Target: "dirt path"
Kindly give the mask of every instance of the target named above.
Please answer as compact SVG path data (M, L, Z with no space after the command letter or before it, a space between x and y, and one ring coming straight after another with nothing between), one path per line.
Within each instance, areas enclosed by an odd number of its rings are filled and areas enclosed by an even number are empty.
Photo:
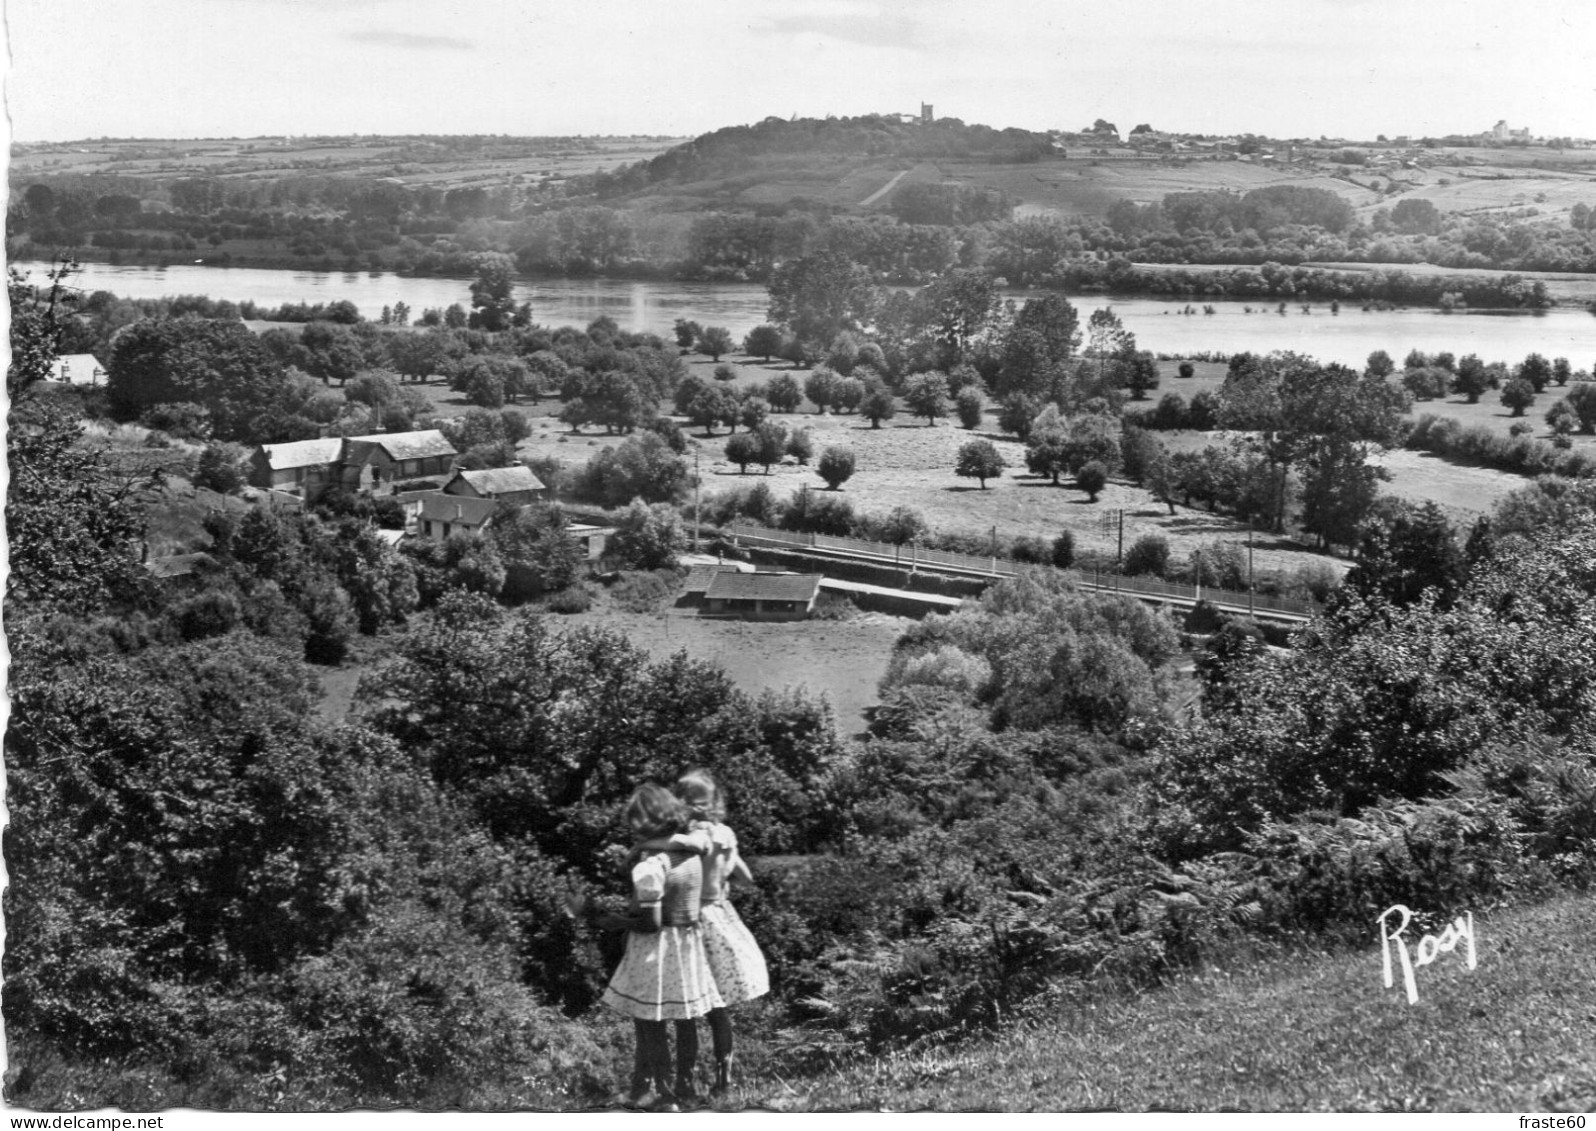
M909 170L903 170L898 173L881 188L859 203L858 207L867 207L873 204L890 192Z

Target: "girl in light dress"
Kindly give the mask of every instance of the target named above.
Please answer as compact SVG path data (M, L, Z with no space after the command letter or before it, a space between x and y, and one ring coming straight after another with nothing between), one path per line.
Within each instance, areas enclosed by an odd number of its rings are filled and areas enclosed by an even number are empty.
M693 834L708 834L712 846L703 863L701 932L708 962L721 1002L708 1011L715 1062L715 1079L711 1094L723 1094L729 1087L733 1047L732 1025L727 1007L762 996L769 991L768 971L762 952L727 897L731 878L751 883L751 875L739 854L736 835L723 822L725 811L721 792L708 770L694 769L678 778L677 791L689 809ZM678 1049L683 1025L678 1023Z
M638 843L638 858L632 868L633 906L626 915L599 915L595 923L603 928L628 930L625 953L601 999L605 1005L634 1020L637 1048L629 1103L676 1111L678 1100L692 1098L692 1071L697 1052L695 1019L717 1010L724 1014L724 1003L711 973L700 928L705 854L712 846L703 832L665 848L651 847L670 835L687 833L687 810L673 794L653 782L637 788L625 808L625 817ZM677 1021L677 1080L672 1083L666 1021ZM571 909L580 913L580 902Z

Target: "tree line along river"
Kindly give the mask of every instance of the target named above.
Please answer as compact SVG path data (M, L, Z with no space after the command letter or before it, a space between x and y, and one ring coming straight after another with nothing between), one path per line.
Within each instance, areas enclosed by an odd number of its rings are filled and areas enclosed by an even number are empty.
M1581 308L1559 308L1541 312L1442 312L1426 308L1368 312L1347 303L1333 314L1328 303L1287 301L1282 315L1278 299L1231 300L1187 305L1187 300L1071 295L1083 323L1091 310L1110 305L1143 349L1166 355L1292 350L1326 361L1361 367L1371 352L1383 349L1399 362L1411 350L1478 355L1486 361L1517 362L1532 352L1569 358L1576 369L1596 367L1596 316ZM405 302L416 318L427 308L470 303L467 279L184 265L155 268L86 263L73 282L88 291L103 290L134 299L196 294L271 307L292 303L353 302L365 317L375 319L385 305ZM518 284L516 298L531 302L534 320L542 325L584 325L606 314L624 329L668 336L678 317L728 328L737 340L766 319L768 296L764 285L747 283L694 283L587 278L530 280ZM16 265L42 280L46 264L23 262ZM1037 292L1010 291L1018 301Z

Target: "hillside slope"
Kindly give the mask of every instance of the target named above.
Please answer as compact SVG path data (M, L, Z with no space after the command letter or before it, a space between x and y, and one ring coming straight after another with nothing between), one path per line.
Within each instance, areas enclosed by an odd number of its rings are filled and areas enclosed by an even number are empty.
M1357 952L1253 961L1184 978L1173 985L1133 998L1059 1006L1055 1016L1007 1033L988 1044L888 1058L820 1078L759 1081L765 1105L782 1109L959 1110L1308 1110L1590 1111L1596 1099L1596 899L1573 895L1541 906L1475 915L1478 968L1466 970L1461 948L1416 971L1419 1002L1409 1007L1400 988L1384 989L1378 945Z

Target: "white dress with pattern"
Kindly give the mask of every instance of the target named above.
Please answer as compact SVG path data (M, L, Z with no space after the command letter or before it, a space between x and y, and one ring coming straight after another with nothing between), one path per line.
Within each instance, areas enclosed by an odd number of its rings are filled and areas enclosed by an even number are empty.
M701 927L665 926L658 933L628 932L624 956L601 999L604 1005L626 1016L652 1021L693 1019L725 1004L710 973ZM696 858L673 857L665 853L656 853L642 859L632 870L634 896L639 905L659 904L664 896L668 872L684 863L697 863Z
M738 859L737 840L734 832L725 824L702 822L694 825L710 832L714 848L704 859L703 902L701 916L704 947L719 995L728 1006L755 999L769 992L769 978L765 959L757 943L727 898L728 880Z

